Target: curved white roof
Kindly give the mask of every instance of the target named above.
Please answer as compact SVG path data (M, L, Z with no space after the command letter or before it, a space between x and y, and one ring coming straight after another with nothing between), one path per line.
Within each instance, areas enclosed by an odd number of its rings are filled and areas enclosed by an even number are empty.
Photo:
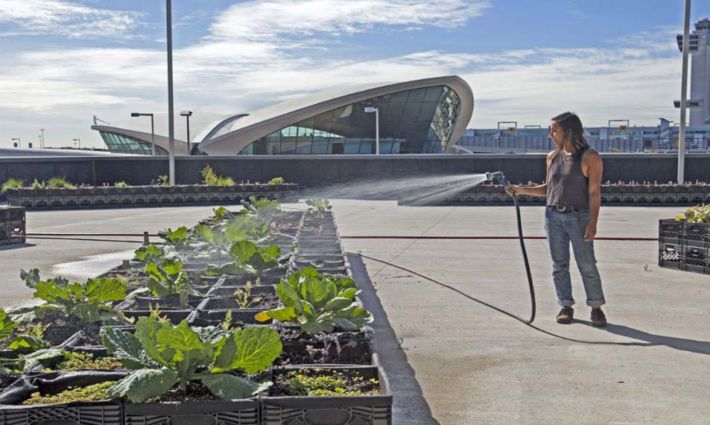
M151 133L110 126L92 125L91 129L103 132L113 133L130 137L141 140L149 144L151 143L152 137ZM169 152L169 138L155 133L155 145ZM188 155L187 143L181 140L175 139L175 155Z
M470 86L458 76L444 76L404 82L384 84L380 83L355 86L340 87L309 96L300 97L267 107L230 123L231 131L225 134L217 133L201 141L200 150L210 155L235 155L251 143L267 135L293 124L324 112L372 98L403 91L433 86L444 85L455 91L461 102L458 116L449 141L451 145L462 136L473 112L474 100Z

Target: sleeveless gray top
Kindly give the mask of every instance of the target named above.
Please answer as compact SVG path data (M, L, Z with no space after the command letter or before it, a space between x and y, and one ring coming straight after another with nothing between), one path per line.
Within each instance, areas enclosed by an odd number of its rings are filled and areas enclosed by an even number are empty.
M572 207L576 210L589 210L588 178L583 175L582 168L582 160L583 152L570 155L560 150L551 160L549 174L546 191L547 197L546 201L548 206Z

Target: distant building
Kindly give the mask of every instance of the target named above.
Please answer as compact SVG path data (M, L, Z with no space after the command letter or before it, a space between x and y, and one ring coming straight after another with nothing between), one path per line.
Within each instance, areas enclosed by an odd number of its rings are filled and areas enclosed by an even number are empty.
M677 144L679 136L679 127L674 125L671 121L661 118L659 126L635 126L585 127L586 136L590 144L596 151L609 153L620 152L645 152L649 153L677 151ZM547 152L555 146L549 137L549 128L527 128L505 127L500 129L467 129L462 138L458 141L456 149L462 152L485 153L504 153ZM686 146L689 152L710 152L710 125L686 128Z
M690 81L691 88L690 92L689 125L693 127L710 124L710 19L706 19L699 20L695 25L695 30L689 35L689 54L691 58ZM683 36L678 34L677 39L679 47L682 52Z
M196 132L189 153L186 141L176 139L176 154L239 155L294 155L375 154L376 130L379 130L379 147L382 154L421 153L440 153L451 151L454 144L463 134L473 112L473 94L468 84L458 76L445 76L391 84L372 84L354 87L343 87L306 97L294 99L247 114L238 114L227 116ZM152 150L150 133L123 128L95 124L92 129L99 131L110 152L150 155ZM168 150L168 137L155 134L156 155L166 155ZM376 125L375 108L379 121Z

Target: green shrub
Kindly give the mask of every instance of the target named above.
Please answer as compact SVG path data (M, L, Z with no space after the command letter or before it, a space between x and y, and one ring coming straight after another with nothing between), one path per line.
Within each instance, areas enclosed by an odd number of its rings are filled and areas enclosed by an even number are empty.
M56 188L73 189L77 186L74 185L65 178L63 177L52 177L47 181L46 186L49 188Z
M20 179L10 178L4 183L3 183L1 191L3 193L7 192L10 189L19 189L23 187L24 181Z
M30 187L33 189L45 189L47 185L44 181L40 181L35 178L33 182Z
M283 184L285 183L285 179L282 177L275 177L270 180L269 181L267 184L272 185Z
M203 180L203 185L214 186L234 186L235 182L230 177L224 177L217 175L211 167L212 166L206 165L201 172Z
M114 187L119 188L126 188L130 186L124 181L119 181L115 183L114 182Z
M687 221L691 223L710 223L710 204L704 204L693 207L688 208L683 214L675 217L676 221Z
M166 187L171 185L170 184L169 179L167 175L159 175L156 179L156 180L150 183L153 185L162 186Z

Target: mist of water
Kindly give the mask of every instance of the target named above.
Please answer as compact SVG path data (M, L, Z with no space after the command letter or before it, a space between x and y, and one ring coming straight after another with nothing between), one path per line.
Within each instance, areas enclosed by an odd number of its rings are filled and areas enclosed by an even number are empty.
M406 205L435 205L453 196L465 191L486 181L486 174L470 174L462 175L414 177L378 180L364 180L305 190L302 195L307 198L352 199L373 200L397 200Z

